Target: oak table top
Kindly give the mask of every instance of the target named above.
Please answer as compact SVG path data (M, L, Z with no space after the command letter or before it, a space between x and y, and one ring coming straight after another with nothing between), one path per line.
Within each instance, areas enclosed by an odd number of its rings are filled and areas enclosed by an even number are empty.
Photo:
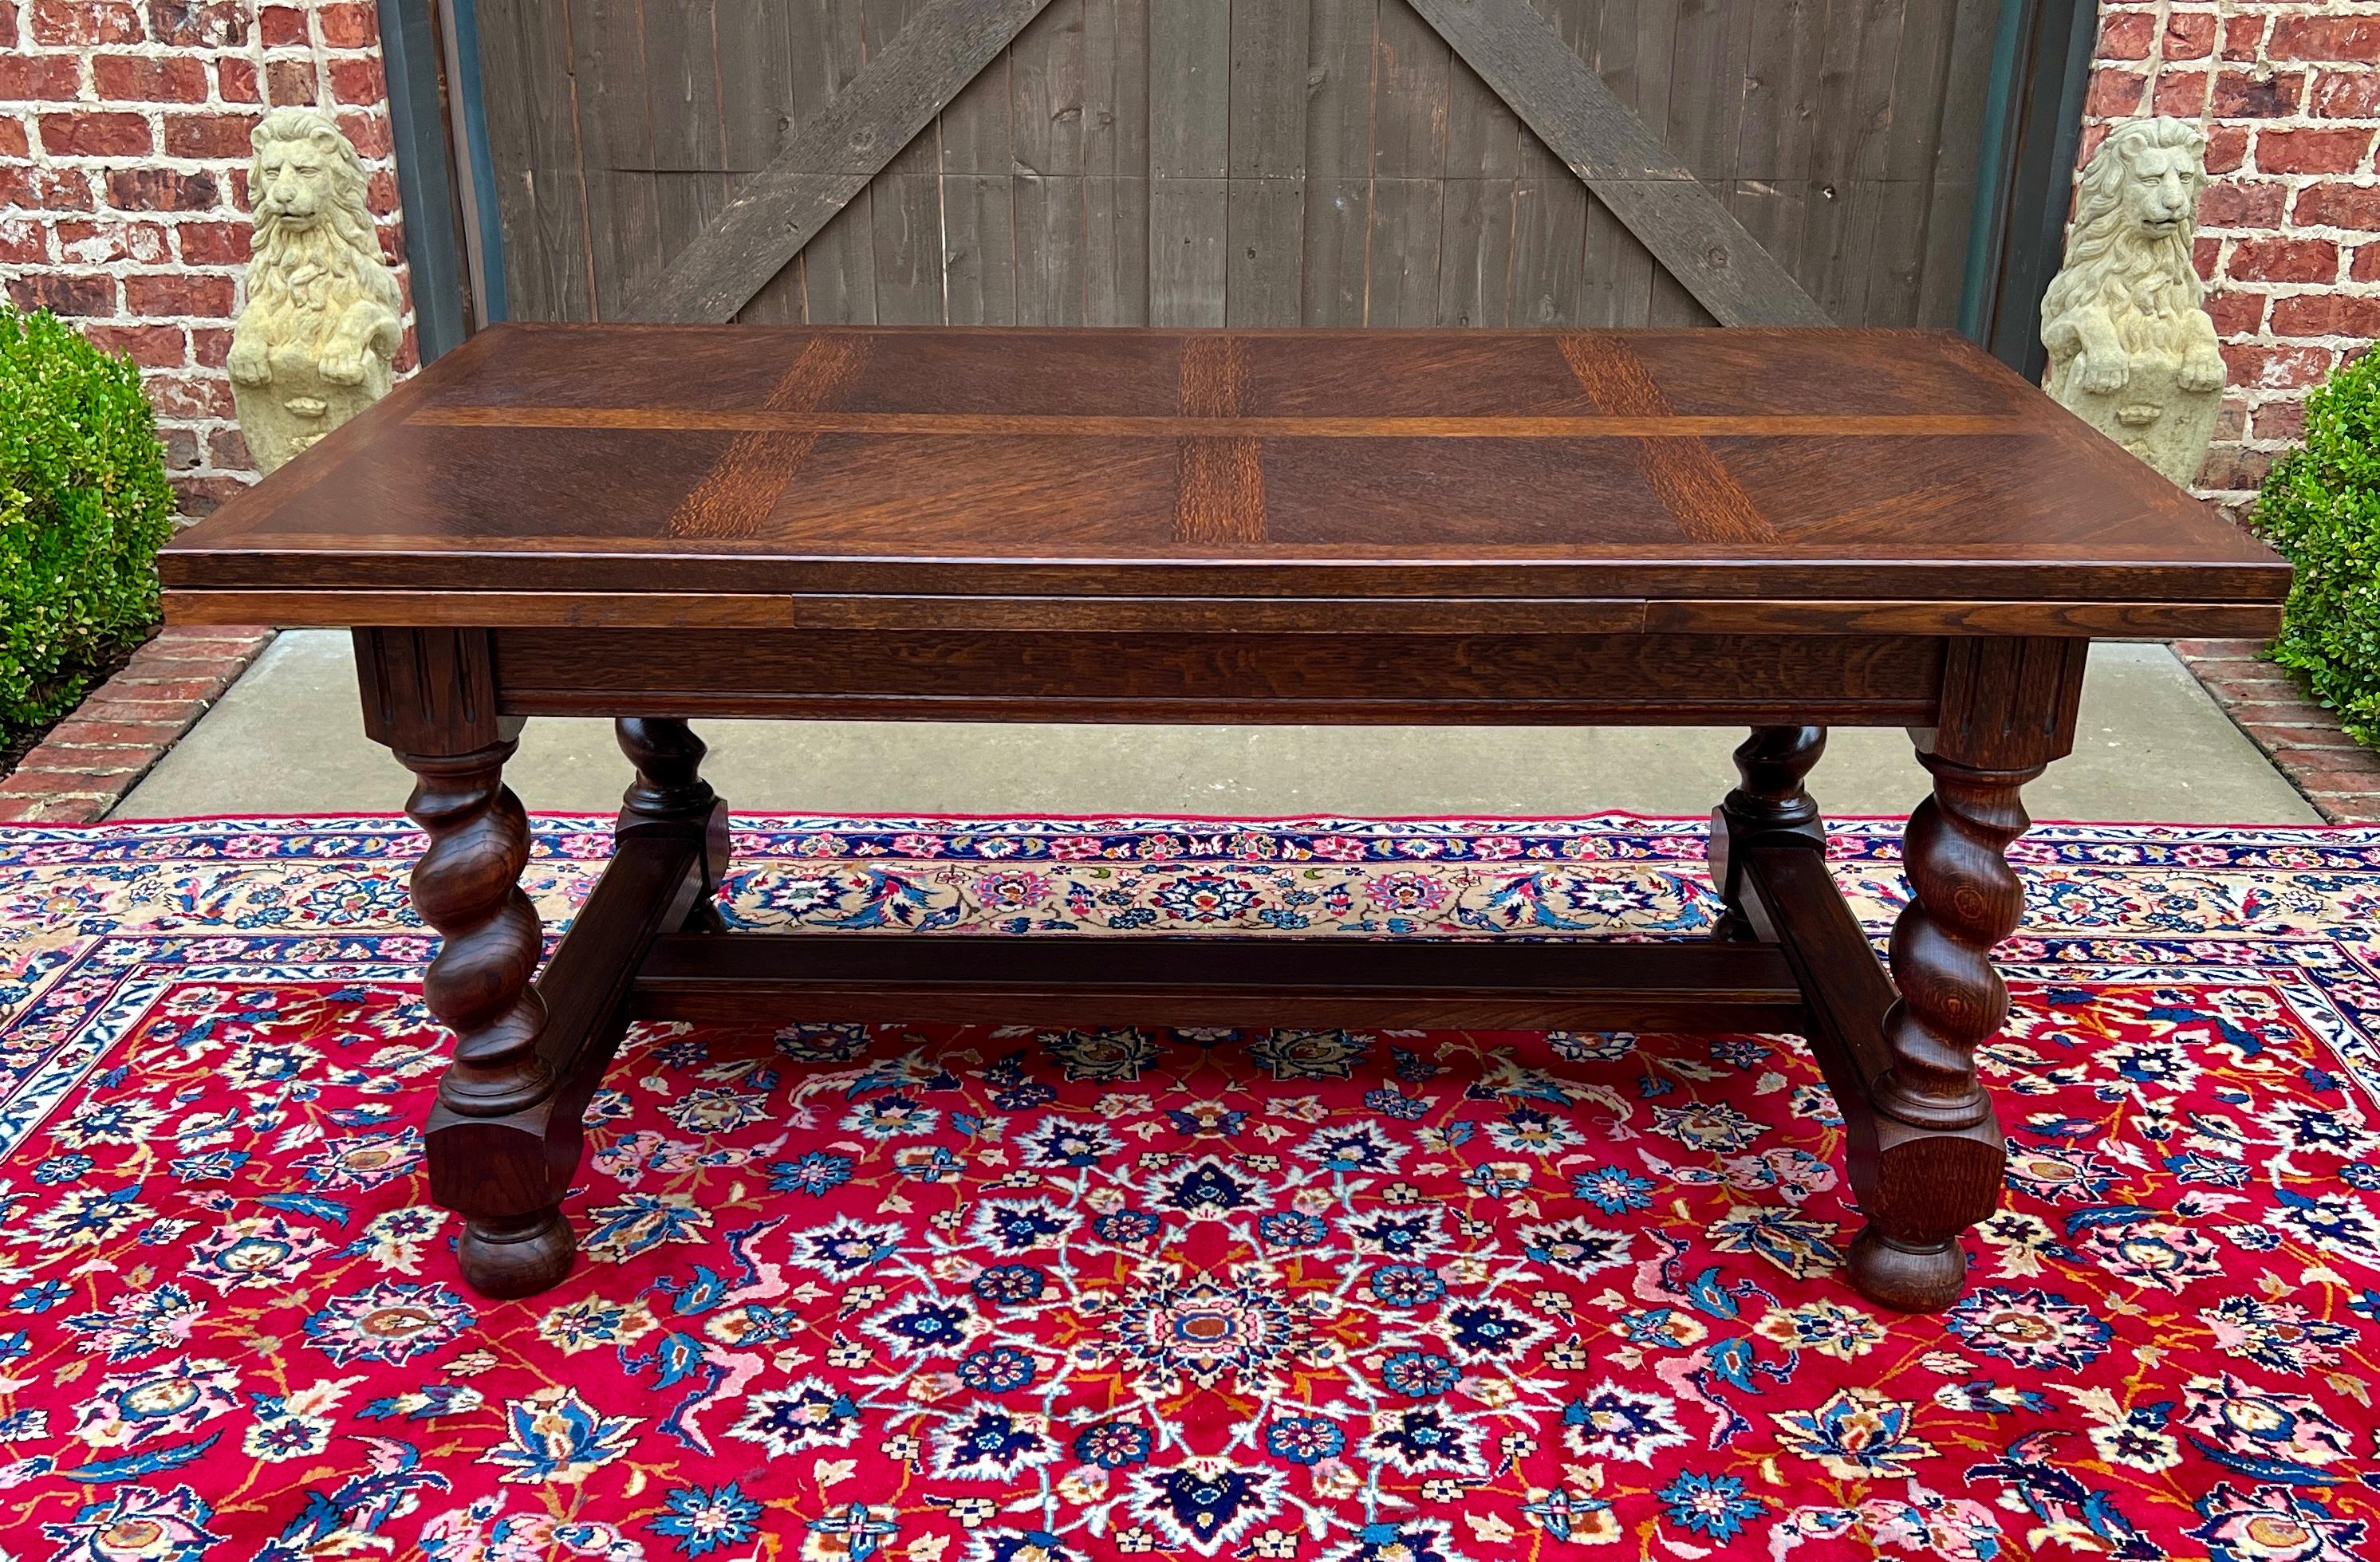
M1165 603L1250 602L1256 627L1313 613L1318 601L1503 600L1494 622L1579 630L2224 634L2268 618L2289 575L2271 551L2125 454L1961 337L1914 331L1323 332L503 325L480 333L308 454L174 540L160 561L176 618L309 624L464 623L748 626L852 624L930 598L939 623L1111 624L1123 599L1151 626L1171 626Z

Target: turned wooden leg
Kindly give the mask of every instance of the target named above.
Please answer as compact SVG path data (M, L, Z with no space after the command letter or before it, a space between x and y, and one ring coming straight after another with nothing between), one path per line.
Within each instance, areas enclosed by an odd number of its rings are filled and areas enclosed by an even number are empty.
M1958 1238L1996 1205L2005 1154L1989 1100L1975 1072L1974 1051L1998 1035L2009 1012L2008 992L1991 960L1992 948L2017 929L2023 907L2022 885L2005 859L2006 848L2030 826L2019 793L2044 768L1986 769L1959 764L1938 754L1920 753L1934 780L1932 795L1913 813L1904 834L1904 872L1912 892L1891 934L1889 963L1899 996L1885 1015L1883 1030L1888 1066L1872 1087L1887 1161L1897 1152L1903 1160L1866 1201L1868 1220L1850 1252L1852 1277L1864 1293L1900 1308L1931 1311L1955 1301L1963 1284L1967 1261Z
M502 779L502 767L516 746L509 740L460 756L397 754L418 780L406 811L431 837L410 879L414 907L443 940L424 978L424 997L431 1012L455 1034L454 1059L441 1081L428 1145L438 1200L466 1216L458 1259L467 1280L485 1294L507 1297L541 1290L568 1272L575 1242L556 1200L547 1200L540 1147L518 1136L489 1132L495 1122L532 1113L552 1096L556 1080L538 1049L547 1009L532 980L543 949L540 917L517 882L529 856L530 835L524 809Z
M1934 778L1933 793L1912 815L1904 833L1904 871L1912 893L1892 929L1889 964L1900 996L1884 1023L1892 1065L1878 1087L1877 1107L1902 1121L1925 1128L1960 1129L1981 1122L1990 1108L1974 1070L1974 1049L1998 1033L2009 1011L2008 992L1990 958L1993 948L2017 929L2024 905L2022 885L2005 859L2006 849L2031 825L2021 800L2022 785L2042 773L2040 766L2010 770L1974 769L1927 753L1919 757Z
M637 769L637 778L625 793L617 829L623 833L647 828L672 829L700 829L705 832L704 885L686 920L686 931L723 932L726 927L716 897L731 859L728 807L698 771L708 749L685 720L672 718L620 718L615 722L616 742Z
M1904 871L1912 894L1890 936L1889 966L1898 994L1881 1018L1879 1067L1868 1075L1869 1113L1852 1124L1854 1181L1866 1223L1849 1253L1852 1279L1871 1299L1906 1310L1936 1311L1955 1302L1965 1277L1964 1232L1998 1207L2006 1146L1974 1064L1976 1050L1998 1035L2010 1009L2007 990L1992 963L1992 950L2019 926L2023 904L2022 884L2005 858L2008 847L2029 828L2020 789L2070 747L2088 646L2083 640L1975 638L1948 641L1938 724L1912 732L1920 758L1933 778L1932 793L1912 815L1904 834Z
M559 1207L568 1171L557 1182L550 1164L546 1129L561 1079L552 1057L548 1006L533 981L543 947L540 917L517 882L529 856L530 835L524 809L502 780L503 766L515 750L521 719L499 715L491 638L485 630L371 628L354 632L366 733L389 747L417 778L407 812L431 838L411 876L412 903L443 941L424 978L424 1000L455 1038L453 1059L442 1079L424 1134L432 1198L465 1217L457 1253L465 1280L490 1296L517 1296L550 1286L569 1269L575 1241Z
M1824 753L1827 733L1823 726L1755 727L1732 756L1742 781L1713 813L1709 854L1710 875L1725 908L1713 930L1715 938L1736 941L1775 938L1755 895L1749 894L1744 873L1745 854L1755 844L1799 843L1825 851L1825 828L1815 803L1804 788L1804 779Z

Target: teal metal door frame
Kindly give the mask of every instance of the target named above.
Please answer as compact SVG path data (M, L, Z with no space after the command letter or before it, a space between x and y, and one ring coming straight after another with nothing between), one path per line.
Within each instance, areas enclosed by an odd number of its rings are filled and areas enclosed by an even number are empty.
M475 0L377 0L384 67L390 98L393 141L420 358L426 363L457 345L480 325L506 318L502 240L482 103Z
M2047 363L2038 329L2042 297L2060 263L2097 23L2097 0L2002 0L1981 151L1981 168L1961 301L1961 331L2037 383Z

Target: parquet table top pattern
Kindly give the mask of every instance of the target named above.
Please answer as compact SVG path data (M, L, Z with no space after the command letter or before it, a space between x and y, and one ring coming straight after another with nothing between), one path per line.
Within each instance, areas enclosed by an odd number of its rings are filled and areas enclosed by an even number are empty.
M1998 602L2263 603L2284 592L2287 570L2263 547L2136 464L2113 460L2095 435L1961 337L1931 332L1231 332L506 326L485 332L331 440L299 469L270 479L175 542L162 567L177 588L755 594L1558 597L1604 603L1619 628L1634 602L1747 598L1964 605ZM326 601L319 620L291 602L281 622L354 623ZM1673 607L1650 627L1701 627Z

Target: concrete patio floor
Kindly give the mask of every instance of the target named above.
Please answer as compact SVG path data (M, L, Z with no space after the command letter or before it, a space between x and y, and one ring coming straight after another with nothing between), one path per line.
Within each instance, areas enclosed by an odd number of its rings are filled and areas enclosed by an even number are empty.
M1705 814L1734 778L1728 753L1742 735L1737 729L1408 728L1057 726L710 720L697 725L712 750L705 772L736 806L762 811L950 813L1558 816L1621 808L1671 816ZM410 778L361 731L349 638L340 631L285 633L113 813L119 819L211 814L397 810ZM2026 790L2027 805L2037 819L2314 824L2319 817L2268 764L2162 645L2102 645L2093 651L2075 754ZM603 720L532 720L506 778L531 809L608 811L617 805L626 769ZM1838 815L1905 813L1927 783L1899 730L1837 730L1810 785L1823 806Z

